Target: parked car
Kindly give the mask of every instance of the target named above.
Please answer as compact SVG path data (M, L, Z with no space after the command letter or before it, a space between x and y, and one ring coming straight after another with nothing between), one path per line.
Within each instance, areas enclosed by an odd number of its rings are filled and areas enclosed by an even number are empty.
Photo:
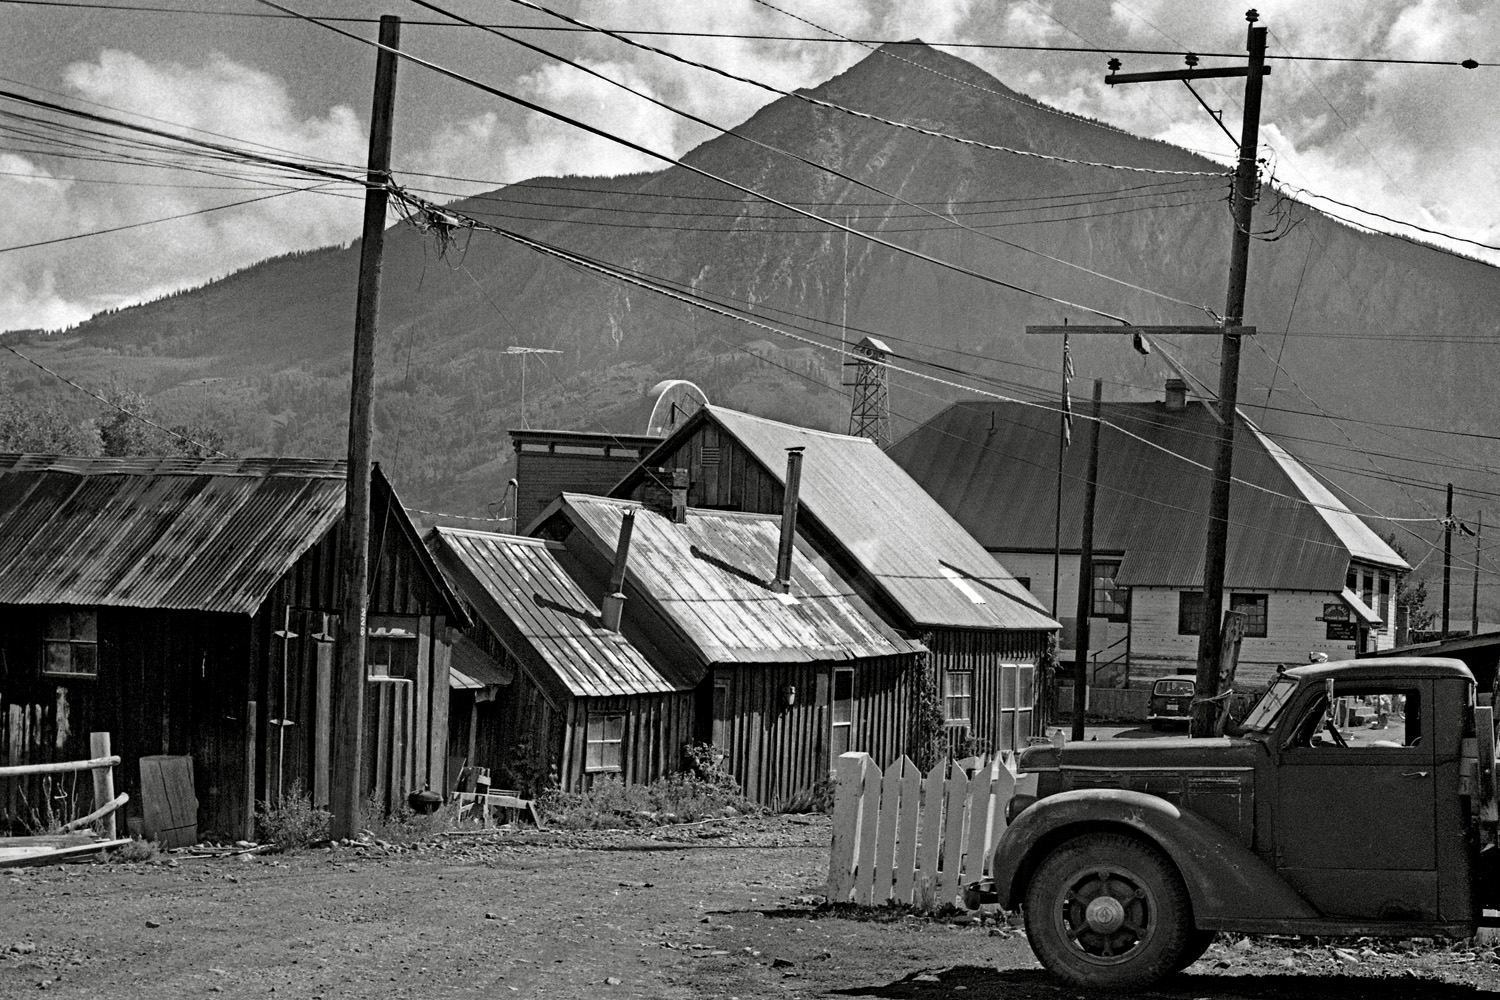
M1154 683L1149 701L1147 721L1153 729L1160 729L1169 723L1187 725L1191 718L1191 703L1196 690L1196 678L1190 675L1178 675L1159 679Z
M1077 989L1138 989L1187 966L1201 956L1217 932L1326 936L1467 937L1500 921L1485 911L1500 907L1500 810L1496 782L1496 729L1492 707L1478 702L1473 674L1456 659L1408 657L1313 664L1288 670L1274 681L1232 737L1082 742L1026 749L1019 758L1020 771L1036 774L1036 794L1013 796L993 857L991 878L966 887L968 905L990 902L1024 911L1028 942L1048 971ZM1349 701L1403 706L1380 724L1341 728L1333 713Z

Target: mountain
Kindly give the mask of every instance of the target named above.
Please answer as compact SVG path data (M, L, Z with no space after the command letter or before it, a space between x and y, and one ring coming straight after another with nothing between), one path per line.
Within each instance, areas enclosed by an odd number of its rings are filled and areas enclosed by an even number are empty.
M1222 168L1192 153L1041 105L958 58L914 43L885 47L808 95L886 118L1045 155L1028 158L930 137L785 97L765 107L738 130L694 148L686 162L965 268L1142 323L1201 324L1223 306L1230 238L1227 178L1162 175L1064 162L1069 159L1170 171L1219 172ZM397 225L387 242L377 363L377 454L414 507L483 516L510 476L507 428L518 424L632 432L641 393L663 377L691 377L717 402L830 429L848 428L843 370L835 354L601 277L481 231L444 248L431 236ZM1408 429L1414 426L1487 434L1496 379L1488 362L1500 309L1496 268L1383 235L1361 232L1266 190L1258 210L1245 320L1262 331L1245 345L1241 407L1305 461L1381 513L1417 518L1440 512L1442 495L1415 482L1487 490L1495 442ZM1101 322L1084 312L939 268L864 241L840 234L677 167L615 178L539 178L458 202L461 213L735 304L820 344L837 343L844 309L851 341L871 332L903 356L941 363L1008 396L1055 395L1060 344L1023 333L1027 323ZM94 385L112 376L145 392L164 413L195 414L226 426L240 451L333 456L342 452L358 246L280 257L189 292L94 318L61 336L24 335L34 352ZM1107 378L1109 399L1153 398L1169 372L1156 353L1142 359L1123 337L1074 338L1079 406L1092 377ZM891 403L898 434L966 391L895 373ZM962 230L757 144L793 151L923 206L954 213L977 232ZM1178 338L1168 347L1189 370L1217 386L1217 337ZM520 413L521 359L504 351L513 344L561 351L525 359L526 412ZM57 386L39 373L18 388L55 395ZM1163 475L1205 475L1164 456ZM1414 562L1429 552L1428 542L1406 536ZM1429 541L1440 536L1429 523L1413 527ZM1333 423L1322 412L1363 420Z

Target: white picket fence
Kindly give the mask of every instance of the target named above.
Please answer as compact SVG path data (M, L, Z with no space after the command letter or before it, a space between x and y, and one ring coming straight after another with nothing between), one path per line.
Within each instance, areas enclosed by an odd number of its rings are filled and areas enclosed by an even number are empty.
M845 753L836 761L833 830L827 898L830 902L853 902L860 905L911 904L927 911L956 900L965 884L988 872L991 853L1005 826L1004 809L1019 785L1014 756L1006 752L989 761L970 758L961 762L943 761L924 776L905 755L882 771L866 753ZM1034 793L1035 775L1019 778L1022 792Z

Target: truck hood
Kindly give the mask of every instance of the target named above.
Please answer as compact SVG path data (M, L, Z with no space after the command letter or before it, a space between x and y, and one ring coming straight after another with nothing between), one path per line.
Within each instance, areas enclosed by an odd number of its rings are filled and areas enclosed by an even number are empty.
M1259 740L1222 737L1190 739L1174 738L1069 742L1062 747L1031 747L1020 754L1019 765L1021 771L1038 771L1079 768L1107 770L1160 769L1199 769L1252 767L1266 756L1266 749Z

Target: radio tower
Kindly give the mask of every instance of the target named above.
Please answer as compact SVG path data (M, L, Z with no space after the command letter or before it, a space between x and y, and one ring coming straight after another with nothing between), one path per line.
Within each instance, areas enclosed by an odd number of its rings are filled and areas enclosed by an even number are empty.
M843 383L854 388L849 434L871 438L882 449L890 442L890 417L886 358L892 352L882 341L867 336L856 345L857 360L845 362L845 367L854 368L854 381Z

